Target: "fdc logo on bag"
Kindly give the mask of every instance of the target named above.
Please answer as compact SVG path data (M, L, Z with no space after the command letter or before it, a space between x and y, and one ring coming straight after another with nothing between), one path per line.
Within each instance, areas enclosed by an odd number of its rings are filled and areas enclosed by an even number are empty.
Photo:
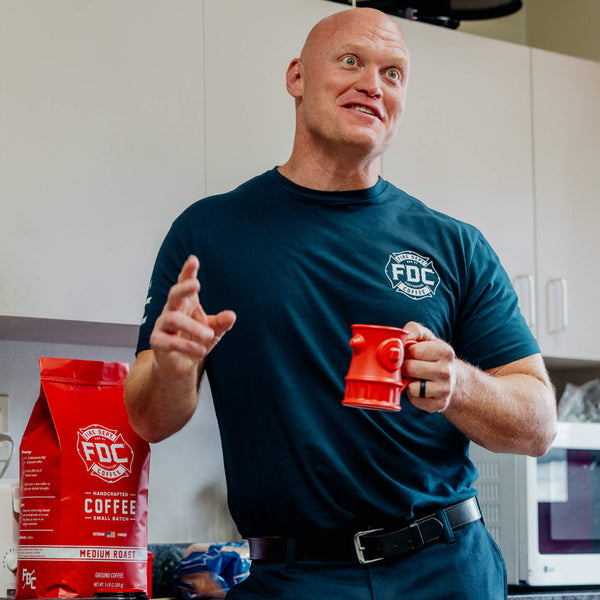
M96 424L78 430L77 447L79 455L84 462L89 473L109 483L114 483L131 474L134 454L132 448L124 439L121 433Z

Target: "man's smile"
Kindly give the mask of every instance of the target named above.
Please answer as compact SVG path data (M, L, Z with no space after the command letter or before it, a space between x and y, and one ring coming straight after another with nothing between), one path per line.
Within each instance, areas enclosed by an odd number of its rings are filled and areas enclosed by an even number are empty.
M366 114L376 117L381 120L381 116L377 110L364 105L358 104L349 104L344 107L350 109L357 110Z

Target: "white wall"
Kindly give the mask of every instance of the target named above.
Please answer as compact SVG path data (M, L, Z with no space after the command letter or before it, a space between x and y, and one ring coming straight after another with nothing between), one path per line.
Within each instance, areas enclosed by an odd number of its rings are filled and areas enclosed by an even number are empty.
M527 0L526 0L523 8L514 14L498 18L484 20L462 21L458 28L460 32L471 33L477 35L524 45L527 45L527 13L528 7Z
M559 53L600 62L600 37L598 31L600 24L600 2L596 0L524 0L522 9L513 15L481 21L463 21L458 29L463 32L489 37Z

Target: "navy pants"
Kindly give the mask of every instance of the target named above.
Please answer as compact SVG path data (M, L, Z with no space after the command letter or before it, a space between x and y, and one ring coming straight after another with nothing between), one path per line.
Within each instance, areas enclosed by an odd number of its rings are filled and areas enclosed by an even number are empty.
M506 566L498 548L480 520L453 533L454 539L449 543L442 541L394 561L366 565L344 562L298 562L294 569L284 563L272 563L254 562L248 578L231 589L227 595L227 600L470 600L505 600L507 596Z

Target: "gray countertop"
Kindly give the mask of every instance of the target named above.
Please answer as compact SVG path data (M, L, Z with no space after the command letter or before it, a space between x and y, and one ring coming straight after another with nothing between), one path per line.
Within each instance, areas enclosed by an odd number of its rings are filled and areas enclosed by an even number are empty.
M600 600L600 590L587 591L583 589L570 591L566 590L560 591L554 591L550 590L546 591L542 591L538 590L530 592L518 591L509 592L508 597L512 600Z
M524 595L520 594L514 595L510 593L508 597L512 600L600 600L600 592L585 592L548 592L544 593L536 592L532 594L528 594Z

